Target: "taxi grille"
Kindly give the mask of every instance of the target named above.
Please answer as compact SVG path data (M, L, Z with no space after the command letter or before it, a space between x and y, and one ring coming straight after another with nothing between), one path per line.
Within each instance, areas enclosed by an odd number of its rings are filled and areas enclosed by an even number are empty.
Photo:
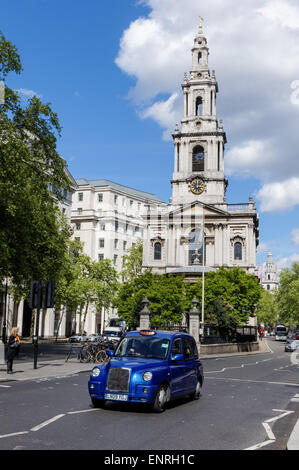
M107 383L107 390L111 391L128 392L129 392L129 388L130 370L128 369L121 368L115 367L111 367L109 371L109 373Z

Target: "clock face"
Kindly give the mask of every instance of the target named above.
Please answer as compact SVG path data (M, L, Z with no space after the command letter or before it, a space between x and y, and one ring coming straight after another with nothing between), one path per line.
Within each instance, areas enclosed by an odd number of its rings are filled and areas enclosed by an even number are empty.
M203 180L199 178L195 178L191 181L190 185L190 189L192 193L198 195L202 194L205 189L205 184Z

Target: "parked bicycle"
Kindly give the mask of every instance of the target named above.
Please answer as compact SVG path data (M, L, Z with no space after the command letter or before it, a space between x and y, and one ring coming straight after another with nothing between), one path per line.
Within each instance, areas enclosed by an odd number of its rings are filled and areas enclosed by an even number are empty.
M85 343L81 350L80 357L80 362L86 362L103 363L108 360L108 356L105 350L114 350L117 343L113 341L104 338L97 342Z

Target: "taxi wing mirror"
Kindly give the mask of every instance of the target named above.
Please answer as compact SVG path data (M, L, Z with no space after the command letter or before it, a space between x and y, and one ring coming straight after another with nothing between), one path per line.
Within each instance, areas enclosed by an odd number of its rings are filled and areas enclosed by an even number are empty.
M184 358L183 354L177 354L173 356L171 360L175 362L183 361L184 359Z
M106 350L107 357L108 356L110 356L108 357L113 356L114 352L113 350Z

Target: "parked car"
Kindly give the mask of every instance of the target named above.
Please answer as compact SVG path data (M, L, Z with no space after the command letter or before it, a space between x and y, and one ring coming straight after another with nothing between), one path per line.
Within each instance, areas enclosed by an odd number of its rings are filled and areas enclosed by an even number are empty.
M80 342L87 341L87 336L83 334L76 334L69 337L68 341L72 343L76 343Z
M295 339L298 340L299 340L299 330L297 330L295 334Z
M294 351L299 350L299 340L289 339L288 339L285 344L285 352L292 352Z
M164 332L152 330L142 330L127 333L123 336L115 351L108 351L109 359L106 363L94 367L91 372L88 387L92 403L96 406L103 406L106 401L149 404L156 412L163 412L168 401L184 395L189 395L194 399L199 399L204 379L203 368L198 356L198 352L194 338L186 333Z
M95 334L91 334L87 336L87 341L90 342L99 342L103 340L103 336L101 335Z

